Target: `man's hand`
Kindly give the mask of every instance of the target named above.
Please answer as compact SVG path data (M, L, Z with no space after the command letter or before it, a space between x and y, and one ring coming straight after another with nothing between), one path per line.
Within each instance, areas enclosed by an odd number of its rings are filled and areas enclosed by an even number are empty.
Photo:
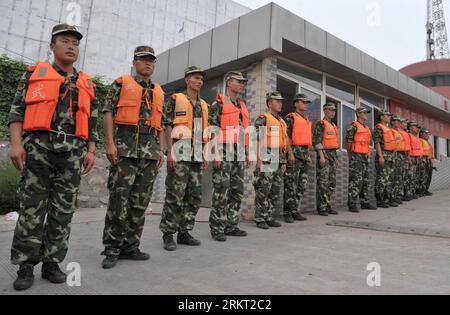
M82 174L83 176L88 174L92 169L94 165L95 161L95 154L91 152L87 152L84 158L83 163L83 168L84 170Z
M161 169L164 163L165 156L164 155L163 151L160 151L159 154L158 163L157 165L158 169Z
M385 163L385 161L383 157L380 157L378 162L381 167L384 167Z
M289 165L294 165L296 161L296 159L293 153L291 153L293 152L289 153L288 159Z
M321 157L320 160L320 167L323 168L326 166L327 162L325 158L323 157Z
M17 144L12 146L10 153L10 158L12 162L16 169L22 172L24 167L26 156L26 152L21 142Z
M213 166L215 170L220 170L222 166L222 161L215 160L213 163Z
M202 166L202 170L204 171L208 170L209 164L209 162L205 160L204 161Z
M285 173L287 169L287 165L286 164L282 164L284 165L281 165L281 171L283 175Z
M340 165L340 163L338 159L336 162L336 169L338 169Z
M172 152L169 152L167 160L168 167L173 170L173 168L174 170L177 164L175 157L174 157Z
M262 167L263 164L261 160L258 160L256 166L258 176L260 176L261 175Z
M110 162L113 166L117 164L118 162L117 152L117 148L115 144L109 144L111 145L107 145L106 152L107 157Z

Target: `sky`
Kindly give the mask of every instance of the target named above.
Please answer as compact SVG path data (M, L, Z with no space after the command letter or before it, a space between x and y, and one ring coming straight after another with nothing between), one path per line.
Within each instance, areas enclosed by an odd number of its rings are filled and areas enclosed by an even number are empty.
M427 17L426 0L306 0L280 0L276 1L256 0L234 0L250 8L255 9L269 3L274 2L298 15L321 28L356 47L395 69L399 70L405 66L426 59L426 33L425 28ZM447 29L450 22L450 0L444 0L444 8L447 20Z

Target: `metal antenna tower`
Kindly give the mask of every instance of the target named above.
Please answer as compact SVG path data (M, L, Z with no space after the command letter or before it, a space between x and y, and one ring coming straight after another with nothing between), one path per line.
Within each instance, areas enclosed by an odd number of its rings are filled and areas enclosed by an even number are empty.
M427 33L427 60L438 59L445 59L450 57L450 53L448 39L445 16L443 2L443 0L427 0L427 23L426 27Z

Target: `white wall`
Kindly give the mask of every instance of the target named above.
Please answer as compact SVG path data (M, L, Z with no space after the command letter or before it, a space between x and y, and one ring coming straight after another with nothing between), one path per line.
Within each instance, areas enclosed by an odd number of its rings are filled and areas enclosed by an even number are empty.
M78 66L94 75L103 75L108 79L112 79L121 74L130 70L133 50L137 45L148 44L155 48L157 54L177 45L250 11L251 10L230 0L79 0L75 1L61 0L0 0L0 52L28 63L39 60L47 60L51 56L48 47L52 27L58 23L66 22L68 16L71 12L67 11L68 3L77 2L81 8L81 25L79 29L86 36L81 46L82 50Z

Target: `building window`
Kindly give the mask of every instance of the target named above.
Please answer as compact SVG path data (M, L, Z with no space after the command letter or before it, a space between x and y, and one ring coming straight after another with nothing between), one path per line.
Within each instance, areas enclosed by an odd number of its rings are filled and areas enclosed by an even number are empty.
M360 101L383 110L384 106L385 108L385 99L382 97L362 89L359 90L359 95Z
M447 149L447 153L446 156L449 157L450 157L450 141L448 138L446 142L447 142L447 147L446 145Z
M212 104L216 99L217 95L224 92L223 78L221 77L220 77L215 79L207 81L204 84L201 92L201 96L208 104Z
M333 78L327 77L326 80L326 92L331 95L337 97L337 98L355 105L355 87L353 86Z
M322 90L322 74L317 73L304 68L298 66L294 64L278 58L278 71L281 73L293 78L297 81L304 83L317 89Z
M306 115L312 122L316 122L320 120L321 120L322 114L322 112L321 95L320 95L305 88L301 88L301 93L305 94L311 102L311 104L309 104L308 111L307 110Z
M284 103L283 101L282 117L286 117L289 113L291 113L295 111L295 107L293 103L293 99L297 93L298 88L298 84L294 82L288 80L278 75L277 80L277 89L282 95L285 99Z
M440 156L440 150L439 141L439 137L435 136L433 138L434 151L435 159L438 160L439 160Z
M343 144L343 148L347 148L348 142L347 144L346 137L346 131L351 123L356 120L356 118L355 111L351 108L347 106L343 105L342 106L342 126L341 124L340 128L342 131L342 139L341 143Z

